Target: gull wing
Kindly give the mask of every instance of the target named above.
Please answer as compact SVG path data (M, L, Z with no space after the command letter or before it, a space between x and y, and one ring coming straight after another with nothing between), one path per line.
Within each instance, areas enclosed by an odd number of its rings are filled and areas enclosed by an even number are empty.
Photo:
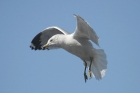
M99 38L95 32L85 20L79 16L74 14L74 16L75 16L77 21L77 25L76 29L74 33L74 37L79 38L86 38L93 41L95 44L99 46L98 40Z
M69 33L62 29L58 27L54 26L50 27L49 27L45 29L41 32L36 35L31 42L30 48L34 50L41 50L43 45L45 45L51 37L57 34L62 34L66 35L69 34ZM54 47L50 47L46 49L48 49L48 50L53 48Z

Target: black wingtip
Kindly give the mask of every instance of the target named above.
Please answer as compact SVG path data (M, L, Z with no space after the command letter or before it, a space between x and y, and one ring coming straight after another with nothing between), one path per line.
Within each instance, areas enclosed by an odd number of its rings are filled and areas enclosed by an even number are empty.
M43 47L42 50L45 50L45 47Z
M29 48L30 46L31 50L35 50L34 49L30 44Z

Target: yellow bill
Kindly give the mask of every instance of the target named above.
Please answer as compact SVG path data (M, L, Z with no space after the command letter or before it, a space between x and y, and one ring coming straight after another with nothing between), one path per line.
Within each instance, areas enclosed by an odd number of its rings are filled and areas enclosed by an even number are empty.
M42 48L44 50L47 46L48 48L49 44L45 44Z

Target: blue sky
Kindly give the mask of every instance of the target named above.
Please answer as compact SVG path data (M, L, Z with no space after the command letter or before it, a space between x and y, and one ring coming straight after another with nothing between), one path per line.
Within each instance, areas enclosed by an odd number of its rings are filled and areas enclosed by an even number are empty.
M89 0L87 1L83 0L68 0L70 1L62 0L57 1L55 0L32 0L28 1L22 0L10 0L12 1L0 0L0 39L1 43L0 46L1 50L0 55L0 93L140 93L140 40L140 9L140 0ZM50 26L58 26L62 28L71 33L75 30L76 22L75 17L74 19L73 14L77 14L84 18L93 28L96 32L100 39L99 44L105 51L107 55L108 64L108 68L107 72L105 76L102 80L98 81L94 78L89 80L85 84L83 74L84 68L83 64L81 60L75 56L61 49L46 51L32 51L29 47L30 43L34 36L44 29ZM95 44L94 46L98 48Z

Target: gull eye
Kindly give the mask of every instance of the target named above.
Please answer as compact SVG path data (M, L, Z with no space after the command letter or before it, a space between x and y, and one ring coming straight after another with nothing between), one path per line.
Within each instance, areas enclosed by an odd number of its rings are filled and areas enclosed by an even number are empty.
M52 39L49 41L52 42L54 40Z

